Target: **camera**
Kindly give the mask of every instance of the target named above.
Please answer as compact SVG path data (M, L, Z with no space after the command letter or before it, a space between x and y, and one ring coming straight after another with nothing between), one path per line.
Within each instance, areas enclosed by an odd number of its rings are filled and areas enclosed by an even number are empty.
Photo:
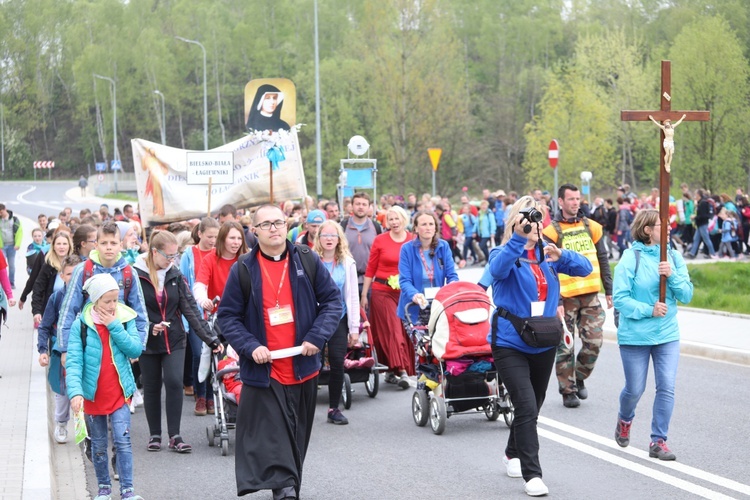
M531 223L537 223L542 221L543 215L540 211L533 207L529 207L519 210L519 212L523 217L523 218ZM532 228L530 224L526 224L523 228L524 233L528 234L531 232Z
M524 218L530 222L534 222L534 223L542 221L544 215L540 211L533 207L529 207L522 209L518 212L523 215Z

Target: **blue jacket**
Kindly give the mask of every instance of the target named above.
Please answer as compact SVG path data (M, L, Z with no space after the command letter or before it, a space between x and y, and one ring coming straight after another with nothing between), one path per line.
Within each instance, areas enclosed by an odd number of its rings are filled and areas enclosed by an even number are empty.
M83 306L89 302L88 298L84 300L82 285L85 261L75 267L65 295L63 300L58 327L58 347L61 352L66 352L70 330ZM144 350L149 329L145 304L137 273L133 268L131 290L126 304L136 312L135 324ZM117 281L121 288L119 298L120 302L124 302L123 281L122 269L130 265L121 256L112 268L105 268L100 263L98 251L94 250L90 253L89 258L94 261L93 274L108 273Z
M531 313L531 303L538 301L537 283L529 263L519 260L528 254L524 248L527 240L514 233L508 242L491 250L488 265L493 278L492 287L493 302L496 307L503 307L518 317L529 317ZM557 315L558 302L560 287L557 273L561 272L573 276L587 276L593 269L590 261L578 253L563 249L560 259L552 263L545 260L539 265L546 279L548 288L543 317L553 317ZM533 348L526 344L508 320L498 317L496 346L508 348L531 354L536 354L552 348ZM491 343L491 331L487 341ZM548 244L543 242L544 247Z
M405 308L408 304L411 318L416 319L420 307L412 302L414 295L418 293L424 293L423 278L423 264L420 255L421 242L417 238L401 246L399 261L399 284L401 289L397 312L398 318L405 320ZM455 265L448 242L440 239L430 266L434 270L433 286L440 287L447 283L458 281L458 276L455 270Z
M222 334L240 356L240 376L243 383L257 387L268 387L270 383L270 363L256 364L252 358L253 351L260 346L267 346L267 333L265 329L262 293L262 274L258 260L259 245L255 245L248 258L237 262L231 268L217 313L217 320ZM321 349L334 333L342 315L341 293L320 259L314 259L317 267L314 287L305 273L296 247L287 241L287 249L292 259L289 270L289 277L292 287L295 316L296 342L297 347L306 341ZM296 379L300 380L318 371L321 366L321 356L294 356L293 364ZM251 295L245 303L240 282L240 264L248 268L242 271L243 279L247 279L248 271L251 281Z
M460 216L463 223L464 231L464 235L468 238L472 238L476 232L477 221L477 217L469 213L467 214L461 214Z
M497 224L496 226L496 221L495 216L491 211L483 212L480 211L478 217L477 232L481 238L489 238L495 235Z
M57 335L57 324L64 294L66 289L62 288L53 292L49 299L45 308L43 316L38 328L38 336L37 349L39 354L48 353L49 343L51 338L53 347L54 347Z
M71 327L66 362L66 385L69 398L81 395L87 400L94 401L101 367L103 350L101 339L93 321L91 313L94 304L89 303L83 309L81 316L87 328L86 346L84 351L81 338L81 322L78 318ZM142 346L135 322L137 315L132 309L120 303L117 308L117 318L107 325L110 335L110 347L123 392L126 399L132 395L136 386L129 359L139 357L142 351Z
M656 345L678 340L680 336L677 318L677 300L683 303L688 303L692 300L693 288L683 257L679 253L670 250L667 254L673 274L667 279L666 298L667 312L664 317L652 317L654 304L658 301L659 283L658 272L660 245L646 245L636 240L631 249L626 250L615 268L613 294L613 303L619 314L618 343L622 345ZM635 269L636 259L634 250L640 251L640 260L636 274Z

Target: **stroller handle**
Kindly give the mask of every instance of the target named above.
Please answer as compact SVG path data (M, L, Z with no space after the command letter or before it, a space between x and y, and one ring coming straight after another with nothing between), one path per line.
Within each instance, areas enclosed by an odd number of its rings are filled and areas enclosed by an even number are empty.
M414 322L412 321L411 316L409 309L410 307L415 306L419 307L419 305L413 302L408 302L404 307L404 315L409 326L412 327L414 326ZM432 302L432 299L424 299L428 302L426 308L430 307Z

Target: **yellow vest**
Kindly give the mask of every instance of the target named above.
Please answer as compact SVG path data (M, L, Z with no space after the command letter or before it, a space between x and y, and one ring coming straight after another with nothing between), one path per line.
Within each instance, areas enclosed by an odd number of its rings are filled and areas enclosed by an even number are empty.
M558 242L558 232L552 224L544 228L543 234L561 248L573 251L582 255L592 263L593 271L587 277L572 277L563 273L559 273L560 287L560 295L567 298L599 292L601 280L599 263L595 245L602 236L602 226L598 223L589 219L589 230L587 230L583 221L572 223L558 221L562 232L562 246Z

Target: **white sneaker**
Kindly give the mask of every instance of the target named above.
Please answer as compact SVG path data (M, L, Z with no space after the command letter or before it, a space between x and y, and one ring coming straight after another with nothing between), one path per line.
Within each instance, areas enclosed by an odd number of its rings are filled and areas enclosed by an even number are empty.
M63 444L67 442L68 436L67 427L67 423L63 423L57 422L54 432L54 437L55 441L59 444Z
M540 477L535 477L525 483L525 491L527 495L532 497L543 496L547 495L549 492L548 488Z
M520 459L516 458L510 460L507 456L503 456L503 463L506 467L506 472L509 477L516 478L521 478L522 476L521 466Z

